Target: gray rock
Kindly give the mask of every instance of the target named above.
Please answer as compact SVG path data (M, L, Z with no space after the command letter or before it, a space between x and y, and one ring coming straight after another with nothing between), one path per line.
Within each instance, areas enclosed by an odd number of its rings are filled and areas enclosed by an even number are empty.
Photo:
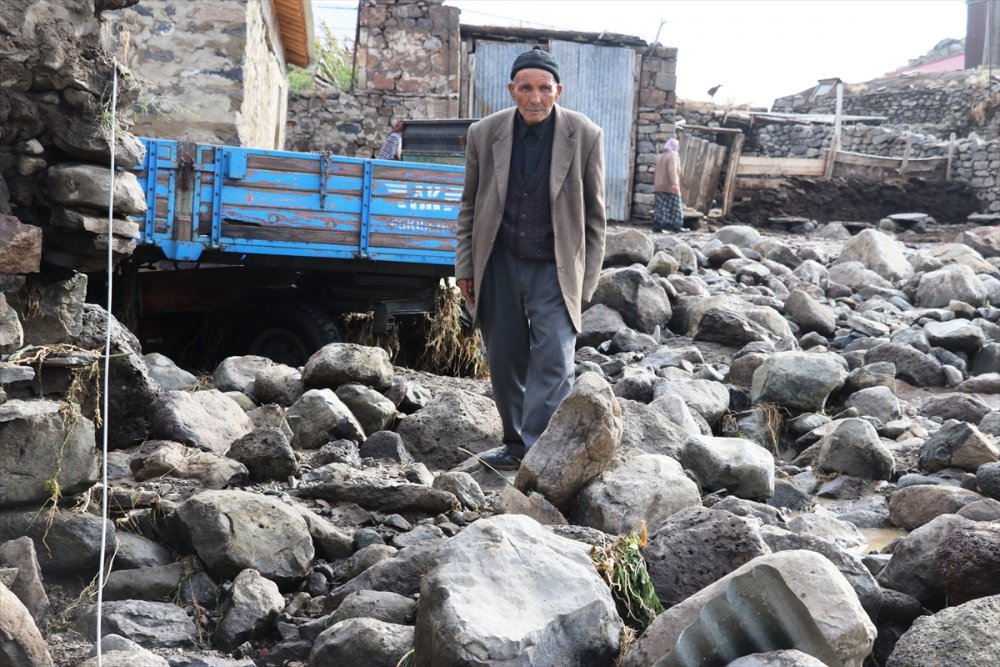
M167 356L155 352L144 354L143 358L151 378L165 390L185 390L192 389L198 382L197 376L179 367Z
M848 552L861 556L866 554L868 550L868 541L857 527L846 521L840 519L825 510L820 506L811 512L804 512L788 520L787 529L795 533L820 538L832 543Z
M456 448L461 447L477 454L497 446L502 438L502 427L493 401L489 398L461 391L446 391L434 397L425 408L402 419L396 429L407 449L416 459L435 469L451 469L469 457Z
M1000 461L1000 452L989 436L982 433L976 426L971 423L949 419L939 430L927 439L921 447L918 462L920 469L929 472L934 472L947 468L957 468L969 471L976 471L983 465Z
M248 569L239 573L233 582L229 595L223 603L222 616L214 636L214 642L221 650L228 653L244 642L267 631L276 617L285 608L285 602L275 583L264 578L256 570Z
M980 466L976 472L976 479L979 490L985 495L995 499L1000 500L1000 463L987 463Z
M896 377L918 387L931 387L942 386L944 382L942 367L941 363L932 356L919 351L908 345L894 342L884 342L866 351L864 358L864 363L890 362L894 364L896 369Z
M731 244L739 248L752 248L761 238L760 232L756 228L745 225L727 225L718 229L711 237L717 239L724 244Z
M820 554L803 550L793 550L761 556L745 564L659 615L640 637L623 661L623 667L641 667L651 665L663 655L675 647L681 632L694 621L707 603L724 594L729 583L734 577L743 575L759 565L768 565L778 570L786 584L805 606L838 657L846 666L859 667L870 652L876 635L876 630L862 607L853 589L832 563Z
M232 391L249 394L253 391L255 377L261 371L274 365L273 361L264 357L251 355L228 357L218 364L212 374L212 378L215 388L222 392L228 392Z
M439 665L492 661L510 665L610 664L619 653L622 624L608 589L589 560L589 546L547 533L539 524L524 516L507 515L478 520L441 549L437 565L426 574L421 582L414 642L417 658L422 664ZM497 572L508 572L511 576L495 577ZM490 600L489 609L484 609L482 600Z
M838 262L857 261L887 280L896 281L909 277L913 273L913 269L903 252L904 246L887 235L873 229L865 229L846 241L841 250Z
M662 285L643 268L630 268L610 269L602 272L597 289L591 301L594 304L602 304L621 314L624 321L629 327L643 333L652 333L658 327L664 327L670 321L672 313L671 304L667 294Z
M987 341L983 330L967 320L957 319L948 321L942 322L931 321L924 325L924 330L931 345L942 347L950 351L962 351L974 355Z
M955 513L965 505L983 498L976 492L948 485L921 484L898 489L892 493L889 504L890 516L893 524L907 530L913 530L929 522L940 515Z
M178 507L174 514L178 528L212 575L220 579L234 579L243 569L253 569L279 584L291 583L301 580L306 574L314 555L314 547L305 520L295 511L276 498L242 491L205 491L193 496Z
M117 544L114 563L114 567L118 569L132 569L165 565L173 561L170 551L152 540L134 533L117 532Z
M387 352L381 348L364 346L350 343L330 343L313 354L307 362L303 370L302 377L306 387L315 388L336 388L344 384L355 383L370 386L379 391L387 390L392 386L393 370Z
M886 667L937 667L942 664L951 667L980 667L985 665L1000 664L1000 594L941 610L932 615L916 619L910 629L900 638L886 663Z
M273 427L264 427L256 429L234 442L227 456L243 464L249 472L250 478L257 481L274 480L286 481L289 476L298 475L299 467L297 459L288 439L281 429Z
M626 229L619 231L609 231L606 236L606 246L603 265L607 267L620 266L627 266L634 263L647 264L651 259L654 252L654 244L648 235L638 230L630 229Z
M821 536L783 530L774 526L765 526L760 531L760 536L772 552L777 552L801 549L818 552L832 562L850 584L857 594L858 598L873 623L879 619L883 601L883 593L873 576L862 562L860 556Z
M534 445L527 451L513 483L522 492L537 491L556 507L562 509L566 508L580 490L607 467L618 448L622 437L622 422L621 409L607 382L595 373L586 373L577 378L572 389L553 414L548 426Z
M829 281L851 288L855 292L867 287L872 286L889 289L893 285L877 273L867 268L860 261L851 261L847 262L838 262L829 268Z
M739 438L722 438L694 435L685 442L682 454L682 462L685 468L690 468L700 482L704 493L725 489L729 494L752 500L765 500L774 493L774 462L772 454L751 441Z
M486 505L485 494L473 477L467 473L455 471L449 471L435 477L432 488L450 493L456 497L463 507L470 510L477 510Z
M828 337L834 333L836 326L836 316L832 309L816 300L803 290L796 289L791 291L784 304L784 311L787 316L800 327L801 332L813 331Z
M385 552L376 552L368 556L377 561L344 584L331 591L327 603L336 607L351 593L361 590L390 591L409 597L416 597L420 591L422 579L430 568L438 563L439 554L445 541L433 541L408 547L397 552L389 558L384 558ZM387 545L378 545L387 549L393 549Z
M391 545L399 549L403 549L414 545L426 543L442 541L445 537L443 530L437 526L432 524L423 524L396 536L391 540Z
M10 590L23 604L36 624L41 623L46 616L49 606L49 600L42 583L41 573L33 541L28 536L18 538L0 543L0 566L16 568L17 573L13 581L8 585Z
M360 423L365 433L371 433L389 428L397 414L396 406L392 401L373 389L357 384L345 384L337 388L336 394L350 410Z
M772 403L798 411L814 411L823 409L830 394L840 389L846 380L847 372L842 359L838 355L826 353L793 352L778 352L769 358L754 372L750 398L753 403Z
M145 443L130 463L132 472L138 482L163 477L194 480L207 489L221 489L228 485L234 477L247 475L247 469L241 462L210 452L203 452L193 448L189 448L177 442L151 440Z
M85 491L95 484L98 478L98 465L94 427L93 423L68 404L40 399L31 401L8 400L4 405L4 415L0 423L0 508L11 508L29 505L40 505L52 496L56 490L52 485L53 471L58 471L55 481L62 496L69 496Z
M883 588L889 588L909 595L919 600L926 606L939 604L943 601L944 591L940 580L934 555L942 540L957 529L975 523L954 514L945 514L937 517L903 537L893 550L890 561L875 578Z
M150 437L187 444L203 450L225 455L234 441L253 430L253 423L238 404L216 389L195 392L167 391L156 398L150 408Z
M120 635L145 647L156 648L190 647L195 643L197 631L193 621L183 609L171 603L131 600L105 601L102 607L102 633ZM93 637L96 633L96 607L89 604L83 611L78 622L78 630L86 636Z
M943 420L957 420L977 424L991 411L990 407L975 397L958 394L949 394L930 398L923 403L921 410L921 414L926 417L939 417Z
M662 381L655 384L653 395L655 400L665 396L672 395L680 397L692 411L702 416L710 425L714 425L728 411L730 402L729 392L725 385L717 381L702 379L694 379L682 381Z
M609 534L627 534L639 529L644 524L654 529L672 515L684 508L700 504L700 496L697 485L685 475L679 463L670 457L650 454L643 454L631 458L621 464L606 470L584 487L574 505L572 513L574 523L595 528Z
M388 623L404 625L413 625L416 616L417 606L416 601L401 595L388 591L372 591L365 590L352 593L346 596L343 601L329 617L330 625L352 618L369 618Z
M105 583L104 600L160 600L167 601L174 596L184 576L184 566L180 563L171 563L167 565L114 571L107 576Z
M12 666L34 667L53 667L53 662L44 639L29 611L15 595L4 584L0 582L0 607L3 611L0 617L0 664Z
M837 420L826 427L825 435L819 440L820 448L818 462L821 469L827 472L836 472L866 479L889 480L894 472L894 461L891 450L883 444L873 426L863 419L851 418Z
M6 203L5 210L0 211L0 273L11 275L18 274L37 273L40 269L43 241L42 229L37 226L23 223L16 217L8 214L10 210ZM9 200L8 191L5 182L2 187L5 202Z
M262 404L271 403L286 407L290 406L304 393L305 389L301 374L297 369L281 364L274 364L259 369L253 379L252 390L254 398Z
M0 355L4 355L9 354L21 348L24 344L24 332L16 310L8 305L6 297L3 293L0 293Z
M107 209L111 187L111 178L106 167L102 165L64 162L49 167L46 176L46 194L52 201L71 208L78 207L86 208ZM113 206L116 213L128 216L140 216L146 213L146 195L135 174L130 171L119 171L115 173L114 181Z
M692 506L678 512L655 526L644 558L657 595L665 607L671 607L744 564L771 551L761 538L759 525L755 520L738 516L725 511Z
M400 435L392 431L378 431L369 435L359 449L360 456L365 458L386 459L400 463L408 463L414 461L413 457L407 450Z
M916 306L928 308L946 307L952 301L958 301L977 306L983 303L986 299L987 295L985 286L978 279L972 269L962 264L953 264L925 273L920 277L916 293Z
M414 629L409 626L389 623L369 618L352 618L336 623L324 631L317 637L309 657L309 665L369 665L373 667L389 666L394 667L413 646L414 636Z
M886 423L901 417L901 410L899 401L890 388L885 386L876 386L860 390L851 394L845 402L845 407L857 409L859 416L869 416L874 417L883 423Z
M1000 594L1000 578L996 577L1000 569L1000 522L978 522L955 529L940 541L934 555L940 582L950 604L961 604L972 599Z
M825 663L814 657L796 649L772 651L762 653L756 653L738 658L730 663L725 667L822 667Z
M424 387L414 382L406 381L401 381L393 385L385 394L396 405L400 412L407 414L411 414L423 408L428 404L432 397L431 392Z
M300 487L300 492L307 497L322 498L331 502L353 502L367 509L389 512L401 512L418 510L428 513L447 512L454 508L458 501L452 494L424 485L388 479L376 470L370 469L358 470L340 463L334 463L324 467L321 481L311 482Z
M353 540L353 535L349 532L334 525L325 518L305 508L297 507L296 509L306 522L316 550L316 555L329 561L349 557L354 553Z
M601 303L596 303L582 313L581 330L577 338L577 347L596 346L613 338L615 334L628 327L619 312Z
M30 310L32 315L22 320L25 345L52 345L69 341L81 332L83 325L83 312L87 286L87 275L76 272L71 278L45 284L34 284L35 302ZM22 290L11 297L11 305L26 311L28 305L22 302L29 290Z
M359 442L365 439L364 429L348 408L331 389L309 389L287 410L287 418L294 434L290 444L296 449L316 449L333 440L343 438Z
M99 661L96 655L96 646L92 652L92 657L83 662L79 667L170 667L170 663L165 659L144 648L135 642L115 634L106 634L101 639L102 655Z
M91 514L57 510L46 510L42 521L36 509L0 511L0 543L25 536L31 538L34 543L39 565L44 573L84 571L96 571L100 560L102 521L100 517ZM107 554L114 553L115 541L115 526L110 521L106 522L105 550Z

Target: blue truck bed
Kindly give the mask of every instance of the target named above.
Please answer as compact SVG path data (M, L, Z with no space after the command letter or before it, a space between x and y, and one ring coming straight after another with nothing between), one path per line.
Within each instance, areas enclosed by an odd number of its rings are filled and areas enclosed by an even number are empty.
M285 268L362 265L390 267L396 273L407 271L403 265L444 276L451 275L454 262L455 229L465 169L457 166L364 159L308 153L263 150L144 138L148 154L136 173L147 194L148 209L141 232L140 246L170 260L238 264L280 259Z

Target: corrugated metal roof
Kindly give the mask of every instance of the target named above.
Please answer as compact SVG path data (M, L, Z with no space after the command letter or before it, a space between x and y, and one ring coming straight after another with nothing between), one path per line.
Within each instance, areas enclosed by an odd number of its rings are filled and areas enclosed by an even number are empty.
M279 31L286 63L293 64L304 68L309 66L312 62L314 53L313 40L313 20L310 0L271 0L278 22Z

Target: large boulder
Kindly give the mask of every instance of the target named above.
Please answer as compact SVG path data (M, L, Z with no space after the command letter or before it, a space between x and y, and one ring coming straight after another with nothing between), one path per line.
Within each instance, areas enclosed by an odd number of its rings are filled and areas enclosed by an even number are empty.
M105 538L105 553L110 554L115 552L116 532L113 523L92 514L50 508L41 513L36 509L25 509L0 511L0 543L26 536L33 541L39 564L44 573L61 573L87 571L96 571L100 560L102 532Z
M421 581L414 643L416 661L424 665L501 664L509 666L611 664L619 653L622 625L609 590L590 560L590 546L551 534L526 516L503 515L479 520L451 540L439 551L437 563Z
M831 353L817 353L791 351L776 353L768 358L754 371L750 398L753 403L770 403L801 412L822 410L831 394L841 388L847 379L848 373L845 363L839 356Z
M307 523L298 512L274 497L234 490L230 491L205 491L193 496L178 507L175 513L178 528L212 575L221 579L233 579L244 569L253 569L279 584L287 584L301 580L307 574L314 555L314 549Z
M523 492L538 491L557 508L566 509L578 492L608 466L620 444L622 436L622 422L621 409L608 383L596 373L587 372L578 377L572 389L556 410L546 429L525 456L515 478L514 485Z
M222 455L226 454L234 441L253 430L253 422L235 401L216 389L191 392L173 390L165 392L156 398L150 408L150 438L178 442Z
M951 301L960 301L977 307L985 302L987 298L986 286L980 281L973 270L966 265L958 264L953 264L934 271L927 272L920 277L916 294L916 305L927 308L947 307Z
M307 361L302 373L302 379L306 387L315 388L336 388L343 384L356 383L370 386L379 391L385 391L393 385L393 369L387 352L381 348L365 346L349 343L330 343L314 353Z
M620 313L626 324L630 327L643 333L652 333L658 327L665 327L670 320L672 313L670 300L662 285L643 268L630 268L610 269L602 272L597 289L591 301L594 304L602 304Z
M882 442L873 426L863 419L855 418L837 420L826 426L824 435L820 438L818 464L822 471L846 474L865 479L888 480L893 476L895 462L891 450Z
M886 667L981 667L1000 664L1000 595L994 595L944 609L934 614L916 619L910 629L900 637L886 663Z
M12 667L53 667L53 662L46 643L28 610L17 597L4 584L0 582L0 624L0 665Z
M657 616L626 655L622 663L623 667L651 667L661 657L676 647L682 631L693 623L709 602L724 597L732 579L750 572L759 566L769 566L777 571L789 589L801 602L836 655L845 667L861 667L872 648L876 634L876 628L869 619L851 586L830 561L820 554L802 550L791 550L757 557Z
M904 246L889 236L874 229L865 229L846 241L841 250L838 262L858 261L868 268L889 281L899 281L912 275L913 269L903 252Z
M354 415L332 389L311 389L302 394L288 410L286 416L293 432L290 445L296 449L317 449L332 441L343 438L357 442L363 441L366 435L363 428Z
M49 499L81 493L94 485L98 478L98 461L93 423L68 404L46 400L21 401L10 400L0 406L0 509L31 505L39 506Z
M682 463L693 472L701 484L703 492L718 491L724 489L732 495L751 500L765 500L774 494L774 460L772 454L752 441L740 438L728 438L694 435L688 438L682 452Z
M46 176L46 194L53 202L71 207L107 209L112 180L111 175L105 166L86 163L73 163L65 162L49 167ZM139 216L145 214L147 206L146 193L133 172L117 170L114 174L113 206L116 213L127 216Z
M1000 521L983 521L957 529L942 539L934 553L940 582L951 604L960 604L975 598L1000 594Z
M192 647L198 634L194 622L184 609L171 603L141 600L104 601L102 608L102 635L115 634L126 638L146 647L157 648ZM96 605L87 605L78 622L78 630L87 637L92 637L96 634L97 624L97 614Z
M956 513L965 505L984 499L977 492L958 487L942 484L917 484L895 490L890 497L889 506L890 518L893 524L907 530L913 530L942 515Z
M927 439L921 447L918 460L919 469L929 472L934 472L947 468L957 468L971 472L977 471L980 466L1000 460L1000 451L990 436L982 433L975 425L962 421L948 420L936 433Z
M249 569L241 572L233 582L228 596L223 604L222 615L214 636L215 643L222 651L229 652L253 636L258 636L268 630L277 615L284 609L285 603L276 584L262 577L258 572Z
M685 508L700 504L700 496L697 485L685 475L679 463L668 456L645 454L633 457L620 465L607 469L586 486L575 503L572 515L575 523L598 529L610 534L628 534L644 524L654 528L675 513Z
M413 646L414 628L408 625L387 622L372 618L351 618L333 623L316 638L309 656L309 665L365 665L369 667L395 667Z
M459 447L478 454L497 446L502 438L502 426L493 399L462 391L445 391L432 398L426 407L401 419L396 430L407 450L418 460L435 469L449 469L468 459L469 455L460 451Z
M938 605L945 598L935 559L935 552L943 540L957 529L975 523L953 513L937 517L912 531L897 544L888 563L875 577L882 587L905 593L919 600L925 605Z

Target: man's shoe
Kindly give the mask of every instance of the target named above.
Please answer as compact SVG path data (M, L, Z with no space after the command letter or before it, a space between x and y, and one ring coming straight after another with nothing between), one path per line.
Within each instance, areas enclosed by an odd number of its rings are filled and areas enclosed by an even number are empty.
M479 456L480 461L497 470L506 470L504 471L517 470L520 466L523 457L514 453L506 447L485 453Z

